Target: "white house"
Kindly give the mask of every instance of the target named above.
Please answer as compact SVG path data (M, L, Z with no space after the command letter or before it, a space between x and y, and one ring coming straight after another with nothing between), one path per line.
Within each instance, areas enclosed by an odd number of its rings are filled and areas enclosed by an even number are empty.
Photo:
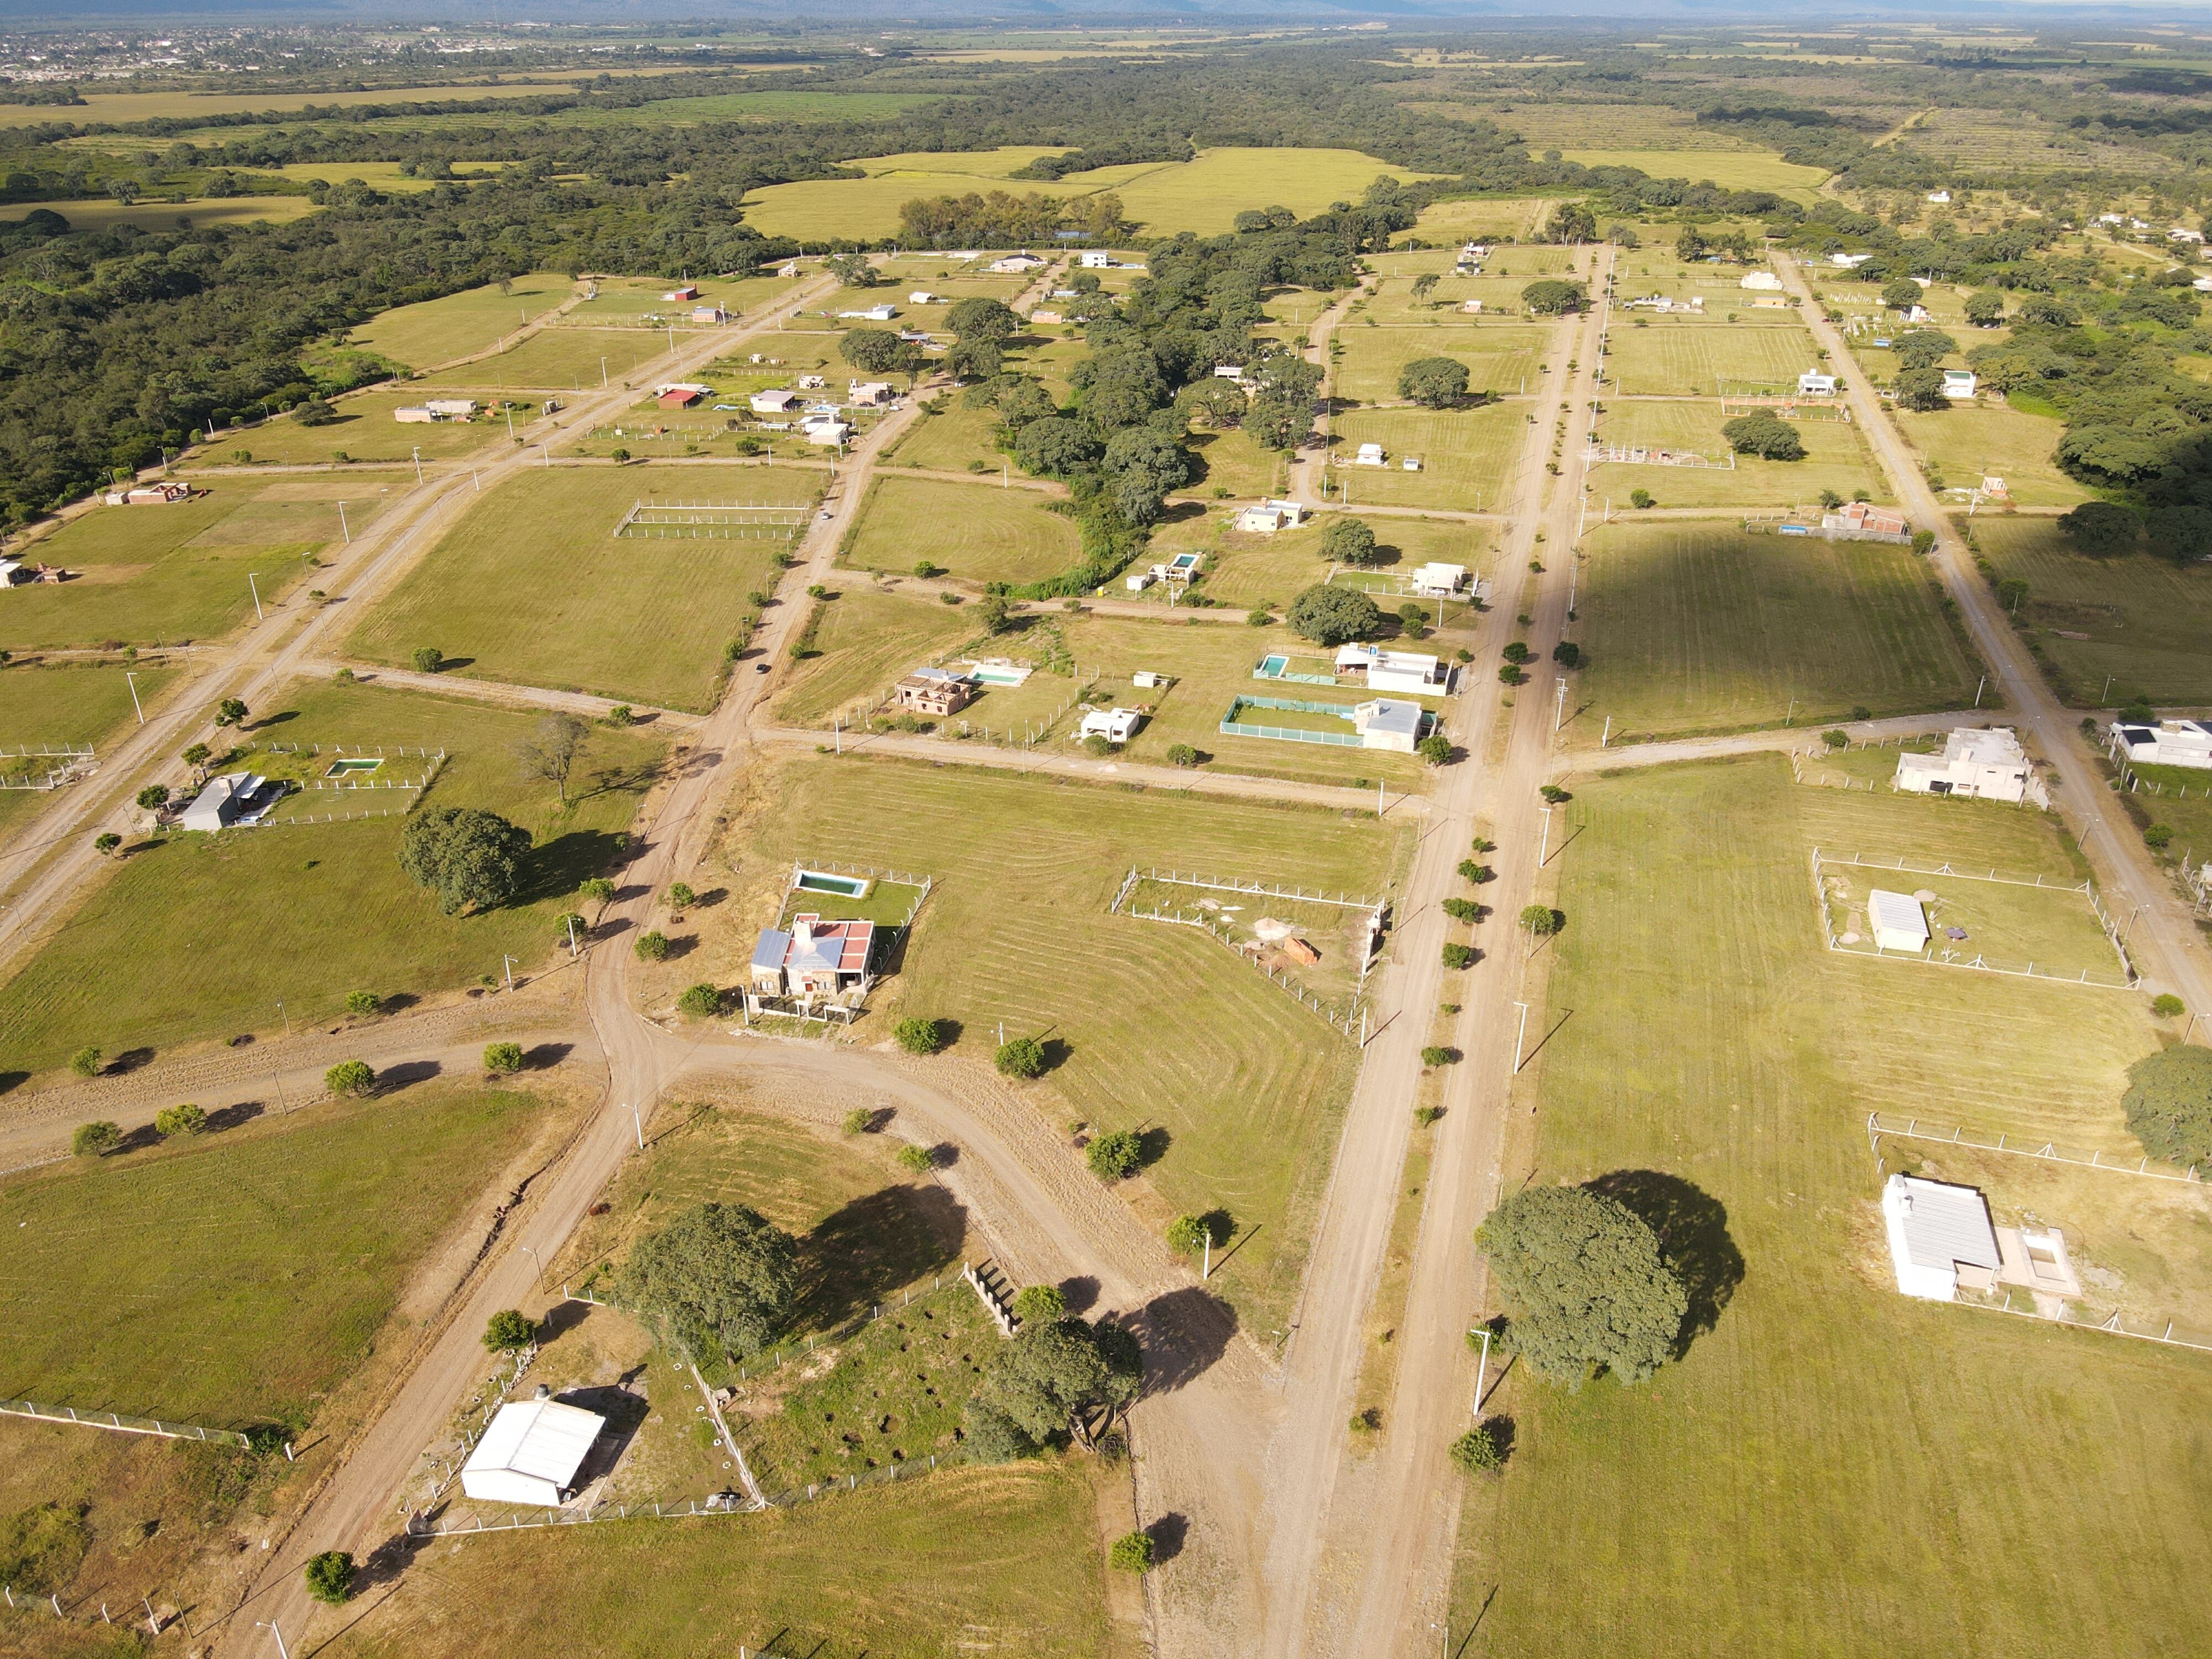
M853 428L848 423L830 416L813 416L802 422L800 431L809 442L822 447L841 447L849 440Z
M2032 769L2014 731L2006 727L1953 730L1940 753L1904 753L1899 756L1893 781L1899 791L2020 803L2032 792ZM2212 765L2210 751L2203 764Z
M1025 251L995 259L987 267L990 272L1004 274L1027 274L1044 267L1048 262L1044 258Z
M473 398L432 398L426 401L425 406L434 418L466 420L473 416L478 410L478 404Z
M1141 592L1158 579L1148 569L1131 572L1125 579L1125 587L1132 592Z
M1829 255L1830 264L1835 267L1847 270L1855 269L1873 258L1873 254L1838 252Z
M1480 299L1469 299L1462 301L1459 309L1464 314L1480 315L1483 308L1483 301Z
M1928 193L1925 199L1931 204L1941 205L1951 204L1952 198L1950 192L1945 189L1939 189Z
M1079 254L1079 264L1085 269L1109 269L1114 267L1115 260L1110 252L1101 250L1085 250Z
M1972 370L1947 368L1942 371L1942 392L1947 398L1970 399L1975 397L1978 383L1977 374Z
M1869 894L1868 921L1879 951L1897 951L1917 955L1926 948L1930 936L1921 903L1908 895L1877 889Z
M1882 1191L1881 1207L1899 1290L1908 1296L1945 1302L1953 1300L1961 1281L1978 1290L1993 1286L2002 1258L1985 1201L1977 1188L1899 1174L1891 1175Z
M1369 644L1352 643L1338 647L1334 671L1340 680L1356 680L1370 690L1434 696L1444 695L1449 688L1449 667L1435 655L1389 650Z
M1916 303L1907 308L1905 313L1905 320L1911 325L1923 325L1932 322L1932 316L1923 306Z
M1116 745L1127 743L1145 719L1142 712L1133 708L1115 708L1109 709L1093 709L1085 713L1079 725L1079 737L1084 738L1100 735Z
M856 382L848 383L848 402L854 407L875 408L887 406L894 400L896 394L893 385L884 382Z
M257 799L268 787L264 778L242 771L210 778L191 803L185 807L178 818L180 827L187 830L214 832L250 817Z
M538 1398L502 1405L462 1468L464 1493L476 1501L533 1507L557 1508L572 1495L574 1479L596 1442L605 1420L599 1414L551 1400L542 1387Z
M924 289L911 291L908 295L908 303L914 305L927 305L939 302L942 297L935 295L930 291Z
M1468 573L1464 565L1432 562L1415 568L1410 575L1411 591L1416 597L1440 599L1455 596L1466 583Z
M427 406L400 406L393 410L395 421L399 423L433 423L437 418Z
M753 413L762 415L785 415L805 402L802 393L793 388L781 388L751 394L748 404Z
M866 308L839 312L839 319L878 322L890 321L897 313L896 307L885 301Z
M2111 729L2111 740L2123 748L2130 762L2204 769L2212 768L2212 721L2168 720L2154 725L2115 723Z
M1740 288L1746 290L1774 292L1782 290L1784 285L1779 276L1773 272L1765 270L1756 270L1747 273L1740 281Z
M1419 704L1388 699L1378 699L1355 705L1353 723L1364 748L1412 754L1419 742L1426 717Z
M2174 227L2168 231L2169 240L2181 243L2203 244L2206 239L2203 233L2182 227Z
M1305 520L1306 509L1298 502L1284 500L1264 499L1241 510L1237 516L1233 527L1243 533L1273 533L1283 529L1297 527Z
M1378 442L1368 442L1360 444L1354 458L1354 465L1364 466L1381 466L1388 464L1383 447Z
M1797 391L1800 396L1834 396L1838 390L1838 379L1834 374L1814 371L1802 372L1797 380Z
M2117 227L2124 222L2124 216L2116 213L2106 213L2097 216L2097 222L2109 227Z

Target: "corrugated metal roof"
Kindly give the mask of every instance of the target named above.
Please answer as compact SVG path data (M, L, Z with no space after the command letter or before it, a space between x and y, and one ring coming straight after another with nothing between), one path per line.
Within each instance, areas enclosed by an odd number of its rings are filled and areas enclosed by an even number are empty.
M774 928L761 932L750 963L754 969L781 969L791 940L791 936L787 933Z
M1994 1269L2002 1264L1996 1236L1983 1195L1973 1188L1899 1175L1891 1176L1887 1200L1901 1214L1902 1231L1911 1265L1946 1268L1962 1262Z
M592 1412L550 1400L509 1402L500 1409L465 1465L465 1472L509 1471L550 1481L558 1487L567 1488L597 1438L605 1419Z
M1913 934L1924 941L1929 933L1924 914L1919 902L1908 895L1877 889L1871 891L1869 897L1869 918L1875 927Z

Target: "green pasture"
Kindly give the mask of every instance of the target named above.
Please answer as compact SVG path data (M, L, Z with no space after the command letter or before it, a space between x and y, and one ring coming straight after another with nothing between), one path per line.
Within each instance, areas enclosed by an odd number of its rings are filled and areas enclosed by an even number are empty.
M1607 715L1613 740L1838 720L1862 705L1879 716L1967 705L1980 672L1948 626L1924 564L1905 547L1888 544L1752 535L1728 525L1691 522L1615 523L1589 535L1578 604L1584 667L1572 697L1573 733L1594 744Z
M1336 416L1332 483L1340 486L1348 481L1352 507L1370 504L1467 511L1495 511L1527 432L1531 404L1516 400L1470 410L1437 411L1407 407L1344 411ZM1360 444L1372 441L1383 445L1387 465L1373 468L1350 464ZM1401 462L1410 455L1424 463L1419 471L1405 471Z
M1126 216L1152 236L1170 236L1188 231L1205 237L1230 232L1237 212L1281 204L1304 217L1324 210L1334 200L1357 201L1378 176L1389 175L1406 184L1437 175L1414 172L1354 150L1290 147L1202 149L1193 161L1152 167L1133 178L1109 185L1097 173L1072 174L1067 183L1085 186L1095 177L1121 198Z
M179 201L140 200L128 205L110 198L48 201L26 204L13 216L19 220L34 207L61 214L74 229L106 231L126 226L149 232L172 231L186 223L197 228L242 225L257 222L288 223L315 210L315 204L304 196L278 195L188 199Z
M413 383L422 387L495 392L544 391L576 392L630 381L671 350L669 331L657 328L597 328L561 326L544 330L495 355L445 369ZM676 324L674 332L678 346L693 343L701 326L685 321Z
M1722 429L1729 420L1717 399L1612 399L1598 425L1598 437L1607 445L1642 445L1700 454L1718 465L1701 468L1603 461L1586 471L1594 496L1611 495L1618 513L1632 489L1647 489L1661 507L1779 508L1816 503L1824 490L1851 501L1863 490L1877 503L1893 500L1882 473L1855 425L1833 421L1801 420L1790 422L1808 453L1797 461L1771 461L1748 455L1734 456Z
M621 853L640 798L656 775L664 744L650 732L592 728L562 808L551 785L524 778L514 750L540 724L542 714L370 685L299 684L274 708L255 708L246 749L228 763L267 770L269 743L445 748L451 757L426 797L433 805L488 807L531 830L538 845L522 868L523 890L513 904L483 914L447 916L398 866L403 817L171 836L128 843L79 909L0 987L0 1069L34 1073L58 1066L81 1046L96 1045L110 1057L335 1018L351 991L420 997L500 976L503 954L529 969L556 949L556 917L574 908L576 883L606 871ZM296 811L383 811L382 791L331 793L320 804L310 790ZM392 760L386 775L420 776L419 763ZM189 786L181 766L167 779L173 788Z
M1547 198L1475 198L1442 201L1422 209L1414 234L1428 240L1453 239L1457 241L1533 235L1553 204Z
M1714 318L1690 320L1660 318L1628 319L1612 327L1607 364L1610 392L1614 395L1683 395L1704 398L1716 397L1720 378L1729 380L1731 390L1747 390L1753 384L1793 390L1801 373L1828 367L1820 362L1810 335L1790 312L1777 311L1755 325L1746 322L1751 296L1746 294L1735 326ZM1708 296L1707 311L1724 310L1723 301Z
M774 588L773 557L789 540L618 537L613 532L637 501L787 504L803 508L817 496L824 474L787 468L737 465L689 467L678 473L592 466L523 472L491 490L356 629L346 648L369 660L406 667L418 647L435 647L456 662L453 672L703 711L715 700L726 642L736 635L752 592Z
M1371 404L1401 404L1398 376L1407 362L1431 356L1448 356L1469 368L1471 391L1508 396L1543 391L1546 379L1538 370L1549 342L1540 327L1456 319L1370 328L1357 320L1338 331L1335 337L1346 349L1335 361L1332 389L1337 396Z
M2090 983L2111 985L2124 977L2118 954L2105 933L2087 895L2079 891L1971 878L1830 866L1823 867L1824 902L1830 925L1841 949L1870 956L1878 954L1868 923L1869 893L1875 889L1936 895L1921 906L1932 936L1924 958L1936 963L1984 963L2014 972L2027 969L2063 980L2087 973ZM1897 966L1909 969L1917 963L1900 959Z
M2164 1653L2191 1621L2192 1567L2212 1550L2212 1504L2174 1446L2191 1444L2212 1401L2212 1358L1904 1297L1895 1291L1874 1203L1881 1177L1863 1128L1869 1109L2038 1136L2060 1131L2052 1107L2073 1104L2114 1125L2123 1067L2154 1046L2139 1005L2126 997L1982 975L1905 970L1822 950L1808 889L1807 844L1834 834L1801 814L1946 804L1794 787L1779 757L1586 780L1577 786L1556 901L1570 920L1555 944L1534 1097L1539 1182L1631 1170L1708 1217L1685 1252L1718 1297L1731 1279L1717 1234L1741 1255L1741 1282L1684 1359L1635 1388L1600 1378L1573 1395L1516 1370L1490 1407L1514 1419L1515 1453L1504 1478L1470 1489L1453 1600L1470 1656L1912 1651ZM2067 843L2038 816L2002 809L1977 822L1934 811L1959 836L1989 823L2016 826L1978 846L2039 836L2045 863L2063 866ZM1929 1097L1927 1054L1943 1053L1941 1099Z
M855 580L839 584L836 599L822 602L812 647L814 654L788 665L779 684L772 710L777 721L814 726L841 714L847 722L870 711L898 678L975 635L978 628L968 606L948 607L934 598L878 592Z
M995 447L996 412L988 409L966 409L956 398L938 412L922 414L881 463L886 467L909 466L938 471L968 471L971 461L982 461L989 471L1000 471L1006 457Z
M1274 495L1280 486L1285 465L1280 453L1264 448L1241 428L1224 431L1196 431L1185 437L1184 447L1198 463L1197 475L1187 489L1212 497L1217 489L1227 489L1233 496L1246 499Z
M901 477L891 470L872 484L857 532L840 561L854 568L909 574L924 559L961 579L980 582L999 580L1019 584L1055 576L1077 562L1079 538L1073 519L1048 511L1046 498L1033 491L996 488L986 478L973 484Z
M1237 607L1267 603L1285 607L1303 589L1326 577L1329 568L1320 550L1322 536L1336 514L1325 513L1310 519L1303 527L1267 534L1244 534L1223 526L1213 538L1202 592ZM1377 574L1385 577L1401 576L1419 564L1434 562L1462 563L1479 574L1492 565L1493 537L1486 528L1455 521L1377 515L1363 520L1377 538ZM1392 614L1401 601L1379 594L1377 603ZM1271 629L1259 640L1280 645L1280 634ZM1350 516L1361 517L1355 505Z
M1985 476L2002 477L2011 503L2022 507L2071 507L2092 497L2089 490L2059 470L2052 458L2063 429L2057 418L2033 414L2005 405L1976 403L1932 414L1898 411L1892 416L1916 452L1940 473L1948 487L1978 489Z
M562 305L579 290L564 274L543 270L385 312L349 331L349 343L373 349L405 368L425 368L459 357L493 349L503 337Z
M1713 151L1702 149L1686 152L1666 149L1563 149L1564 159L1591 167L1635 167L1655 178L1686 178L1694 183L1711 182L1730 191L1765 191L1809 207L1814 202L1814 192L1828 176L1828 169L1789 162L1774 152L1761 150Z

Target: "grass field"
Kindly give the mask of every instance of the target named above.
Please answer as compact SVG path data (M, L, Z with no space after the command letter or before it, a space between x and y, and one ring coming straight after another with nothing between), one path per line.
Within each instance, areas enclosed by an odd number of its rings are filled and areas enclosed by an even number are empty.
M1173 235L1188 231L1204 236L1228 233L1238 211L1282 204L1304 217L1322 211L1334 200L1357 200L1378 176L1387 174L1402 182L1415 182L1435 175L1416 173L1352 149L1221 148L1201 150L1194 161L1152 167L1133 179L1109 185L1098 173L1073 174L1067 183L1087 186L1094 177L1122 198L1126 216L1152 235Z
M325 426L306 427L289 414L274 416L259 425L227 429L208 442L186 451L179 467L238 465L236 452L243 449L254 461L277 464L329 463L342 451L350 461L407 463L418 448L425 459L462 459L509 442L505 420L483 416L474 421L401 424L394 417L399 407L417 406L437 392L410 386L370 389L337 399L332 405L337 418ZM363 494L374 494L379 483L357 486Z
M575 392L623 381L670 350L670 336L663 330L642 328L562 327L547 329L493 356L446 369L412 384L420 388L455 388L497 392L532 391ZM679 344L696 339L697 326L679 323L675 332Z
M1752 536L1729 526L1700 524L1616 525L1591 534L1580 603L1585 667L1575 701L1591 743L1604 716L1611 715L1613 739L1780 724L1792 711L1800 724L1840 718L1858 705L1881 714L1963 705L1972 697L1978 673L1948 627L1921 562L1898 545Z
M2022 579L2030 584L2021 616L2034 625L2040 647L2061 671L2069 702L2096 708L2106 699L2106 676L2112 675L2111 700L2114 705L2140 693L2160 703L2192 705L2212 702L2212 659L2204 650L2205 630L2212 623L2212 568L2199 565L2180 566L2144 552L2096 560L2073 550L2051 520L1984 514L1971 520L1977 545L1999 580Z
M0 1068L34 1072L58 1066L81 1044L96 1044L110 1055L331 1018L352 990L417 996L475 983L500 971L504 952L532 967L556 947L555 918L572 907L576 883L611 863L661 756L662 744L645 732L592 729L563 810L550 786L523 781L512 750L537 728L538 714L365 685L297 685L276 708L256 708L258 741L446 747L452 758L428 797L434 805L484 806L530 830L536 839L517 902L482 915L447 916L398 868L401 817L170 837L137 844L70 918L0 989ZM195 964L189 975L176 971L180 955Z
M489 1659L528 1650L651 1653L776 1648L819 1659L932 1659L973 1642L1050 1659L1097 1659L1131 1650L1133 1639L1110 1623L1092 1477L1084 1466L1030 1463L996 1468L962 1468L764 1516L684 1522L635 1521L559 1533L461 1540L425 1553L420 1572L323 1649L335 1659ZM538 1587L526 1597L504 1593L523 1577Z
M580 690L697 711L711 707L726 644L748 608L749 592L770 588L771 556L788 545L782 540L616 538L612 531L635 500L804 504L814 500L824 475L765 466L690 467L672 483L614 467L568 468L517 477L491 492L353 633L347 648L372 660L406 666L415 649L434 644L469 675Z
M238 94L175 91L85 94L82 106L0 106L0 125L20 126L53 122L118 124L162 118L175 120L251 112L300 110L308 106L345 107L386 103L422 102L534 96L569 93L574 88L566 82L523 82L489 86L449 85L273 94Z
M374 349L392 362L419 369L495 347L500 338L527 320L543 316L572 297L578 289L563 273L535 271L514 278L504 285L491 284L387 311L351 331L349 343Z
M1567 915L1547 1001L1573 1014L1547 1045L1536 1085L1539 1182L1642 1168L1692 1184L1712 1202L1743 1262L1741 1286L1685 1360L1634 1389L1601 1379L1573 1395L1516 1373L1492 1406L1516 1419L1516 1455L1503 1481L1476 1488L1465 1511L1455 1628L1465 1630L1492 1593L1469 1655L1969 1652L2164 1654L2193 1620L2187 1584L2212 1547L2212 1503L2175 1446L2191 1444L2212 1401L2212 1358L1909 1300L1895 1293L1872 1203L1881 1181L1861 1127L1869 1109L1933 1114L1924 1061L1932 1044L1946 1053L1940 1111L1978 1127L2054 1133L2051 1108L2080 1100L2116 1122L2118 1070L2153 1046L2133 1000L1975 975L1896 971L1821 951L1806 895L1805 844L1833 833L1800 817L1934 804L1794 787L1778 757L1587 781L1572 806L1587 827L1565 855L1558 902ZM2041 836L2047 862L2067 848L2039 816L1998 809L2008 836Z
M136 722L128 672L136 675L138 696L149 709L157 708L160 693L179 677L175 669L154 660L137 667L119 658L106 662L43 663L33 658L0 667L0 748L35 750L46 744L89 744L102 750ZM55 803L56 797L42 789L0 789L0 835ZM51 766L43 758L0 756L0 777L43 783Z
M325 480L223 481L206 495L179 504L94 507L25 550L35 559L78 573L68 582L27 586L11 592L0 647L17 650L95 645L108 641L172 644L221 634L253 615L250 574L257 580L264 607L309 575L303 555L327 553L329 544L342 541L337 501L347 487ZM362 482L358 496L348 496L347 519L356 533L375 516L378 486Z
M1139 1212L1159 1226L1176 1213L1226 1207L1249 1239L1212 1281L1264 1346L1280 1328L1297 1285L1356 1052L1316 1016L1196 931L1111 917L1107 908L1129 866L1152 862L1376 894L1407 856L1407 828L1349 815L1080 785L966 769L808 757L761 770L750 782L744 822L723 845L747 902L717 908L728 920L701 945L701 969L721 980L741 975L757 921L779 902L775 878L800 854L927 870L937 884L860 1035L866 1040L906 1013L958 1021L955 1056L986 1059L997 1024L1045 1036L1059 1061L1031 1094L1048 1120L1159 1131L1165 1153L1149 1170Z
M1187 489L1210 496L1216 489L1225 489L1242 499L1275 494L1284 474L1284 458L1277 452L1265 449L1241 428L1224 432L1193 432L1185 439L1185 447L1199 463L1198 475Z
M1436 411L1410 408L1350 410L1337 416L1333 483L1348 481L1352 505L1372 504L1469 511L1491 511L1498 508L1503 487L1525 437L1529 404L1516 401L1465 410ZM1389 464L1382 468L1346 465L1361 444L1373 441L1382 444ZM1400 462L1409 455L1425 463L1420 471L1404 471Z
M1510 396L1543 386L1537 369L1547 341L1541 328L1477 322L1468 319L1369 328L1358 323L1340 329L1335 337L1346 348L1334 365L1334 392L1367 403L1401 403L1398 378L1405 364L1417 359L1442 355L1468 367L1472 391Z
M1608 462L1588 469L1595 495L1610 495L1618 507L1634 488L1647 489L1662 507L1785 507L1816 502L1824 489L1851 500L1862 490L1878 503L1893 499L1886 481L1854 424L1808 420L1790 423L1808 453L1796 461L1771 461L1740 454L1730 469L1722 404L1711 398L1695 400L1615 398L1598 424L1598 435L1605 444L1656 446L1694 452L1724 465L1704 469Z
M1613 327L1607 363L1611 392L1617 395L1665 395L1716 396L1717 379L1795 387L1798 374L1820 366L1810 335L1788 312L1771 313L1771 321L1746 322L1749 295L1734 325L1714 319L1688 322L1655 318L1647 328L1637 325L1642 319ZM1721 302L1708 297L1708 309L1721 308Z
M998 471L1006 457L995 447L996 413L989 409L965 409L956 398L942 411L921 416L882 463L887 466L911 465L932 470L965 471L970 461L983 461L990 470Z
M1216 538L1203 592L1226 603L1247 606L1263 602L1282 605L1328 574L1328 565L1319 556L1320 542L1330 518L1325 514L1297 530L1267 535L1247 535L1224 529ZM1480 573L1492 564L1492 537L1486 530L1453 521L1378 516L1364 520L1377 537L1380 573L1401 574L1421 563L1434 561L1461 563ZM1387 611L1395 611L1397 602L1377 599ZM1272 634L1260 641L1263 645L1278 642Z
M791 665L780 682L772 712L778 721L813 724L866 713L899 677L968 639L977 631L972 613L965 607L948 607L933 598L878 592L849 581L835 599L823 603L814 643L817 654Z
M2061 471L2051 459L2063 430L2061 421L2002 406L1962 404L1934 415L1898 411L1893 417L1916 451L1939 471L1948 486L1975 489L1987 474L2003 477L2012 502L2021 507L2070 507L2090 498L2092 493Z
M2104 933L2087 896L2079 891L1954 876L1874 871L1829 863L1821 872L1828 922L1840 948L1865 955L1879 954L1867 927L1868 893L1874 889L1936 894L1921 907L1933 935L1927 957L1940 963L1986 962L1993 967L2015 971L2032 968L2039 974L2063 980L2087 973L2090 982L2113 986L2124 981L2118 954ZM1954 939L1948 932L1954 927L1966 937Z
M1089 174L1055 184L1009 176L1042 155L1061 153L1048 147L1012 146L977 152L920 153L857 159L848 163L869 175L862 179L818 179L769 186L749 191L744 207L744 222L765 235L801 238L817 243L837 239L875 239L896 234L902 205L909 199L1001 191L1018 195L1053 194L1062 198L1091 193L1104 181L1146 170L1142 167L1102 169L1095 184Z
M1681 167L1697 167L1717 152L1740 152L1750 147L1717 126L1699 125L1692 112L1642 104L1608 104L1582 102L1535 102L1516 100L1509 108L1494 106L1467 107L1467 117L1489 120L1517 135L1538 155L1548 149L1595 146L1609 150L1684 153Z
M1553 204L1546 198L1477 198L1440 202L1422 210L1417 223L1417 234L1427 239L1449 238L1465 240L1530 235L1538 227Z
M415 1268L534 1130L544 1108L528 1094L444 1087L397 1099L314 1107L294 1119L277 1115L172 1147L51 1166L0 1185L0 1214L12 1236L17 1285L0 1351L7 1397L225 1426L272 1420L303 1427L314 1415L314 1402L365 1356Z
M125 225L152 232L179 229L180 220L199 228L260 222L286 223L315 211L315 204L305 196L278 195L189 199L179 202L141 201L128 206L110 198L50 201L27 205L13 217L18 222L33 206L61 214L76 230L107 230Z
M1079 538L1073 520L1051 512L1037 493L923 479L902 478L891 471L872 485L856 535L840 561L853 568L909 574L923 559L963 580L1028 583L1056 575L1076 563Z

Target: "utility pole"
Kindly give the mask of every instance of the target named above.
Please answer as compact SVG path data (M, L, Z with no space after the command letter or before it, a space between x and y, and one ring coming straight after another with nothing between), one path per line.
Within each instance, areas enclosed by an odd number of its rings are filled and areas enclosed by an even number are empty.
M1513 1074L1517 1075L1522 1065L1522 1048L1528 1005L1525 1002L1516 1002L1512 1005L1520 1010L1519 1027L1517 1032L1513 1071Z
M278 999L276 1003L280 1011L280 1016L285 1026L288 1040L292 1037L293 1032L289 1021L289 1015L282 999Z
M349 546L350 543L349 526L345 514L345 502L341 501L337 503L341 520L342 532L346 544Z
M1474 1398L1474 1413L1479 1419L1482 1408L1486 1376L1486 1366L1492 1334L1488 1326L1478 1326L1469 1334L1480 1337L1481 1343L1477 1385Z
M1985 673L1980 678L1973 707L1978 710L1986 686L1987 677Z
M512 992L514 988L512 972L512 964L514 958L510 955L502 953L503 969L507 990Z
M135 684L135 674L126 671L126 680L129 684L138 724L143 726L146 721Z
M264 1624L261 1621L256 1621L255 1628L269 1628L275 1637L279 1650L280 1659L289 1659L289 1653L277 1625L272 1620Z
M607 389L609 383L605 356L602 356L599 360L602 370L602 380L603 389Z
M511 441L516 441L514 427L512 410L511 406L503 409ZM418 478L419 480L419 447L416 452L417 457Z
M642 1152L645 1145L642 1135L641 1115L635 1103L631 1103L638 1149Z
M414 467L416 472L418 486L422 483L422 473L420 457L419 446L411 446ZM511 430L511 413L509 422Z
M1564 676L1557 676L1556 680L1555 720L1555 735L1564 726L1564 702L1567 689L1567 681Z
M257 573L249 573L249 585L257 614L257 621L266 620L258 594Z
M578 948L576 944L574 916L572 913L565 919L568 935L568 940L573 960L578 956Z

